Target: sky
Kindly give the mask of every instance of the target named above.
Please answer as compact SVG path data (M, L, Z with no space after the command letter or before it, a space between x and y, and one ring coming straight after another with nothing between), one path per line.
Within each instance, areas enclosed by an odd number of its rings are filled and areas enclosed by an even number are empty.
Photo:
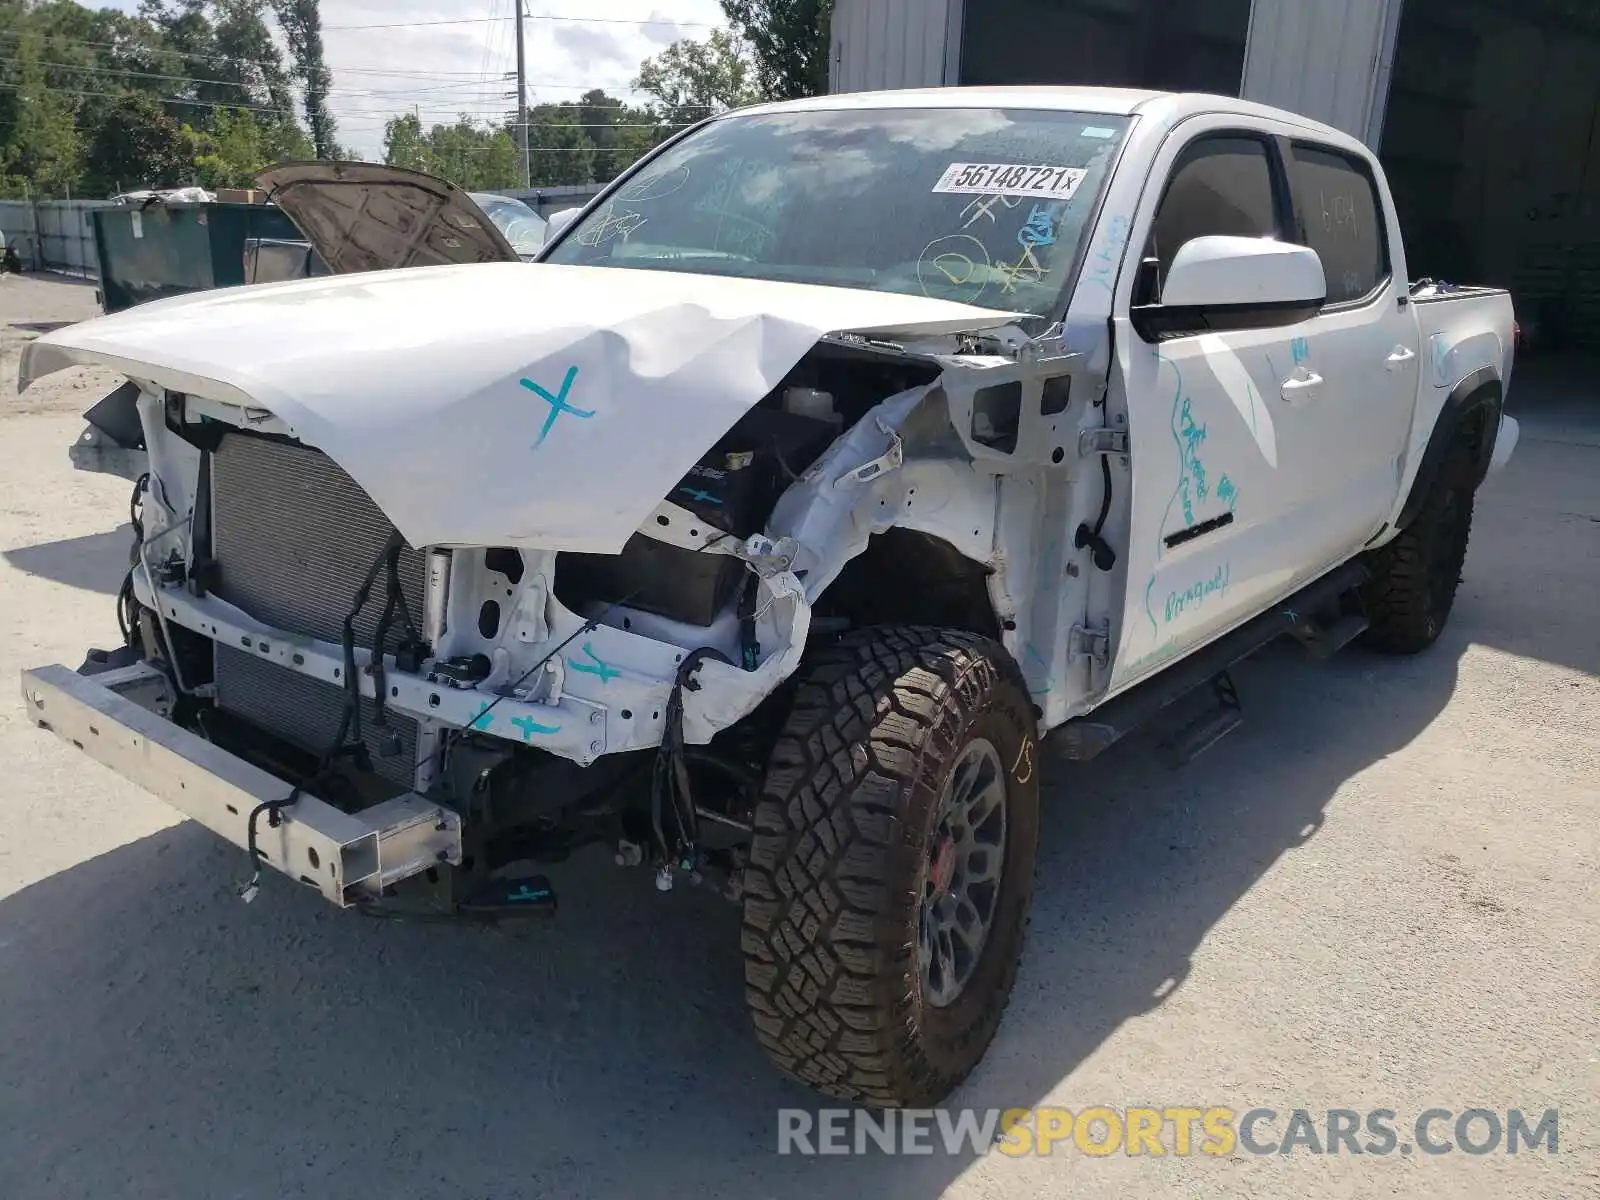
M384 124L389 116L416 109L425 125L452 121L462 112L479 119L499 118L513 107L515 54L512 0L321 0L325 55L334 77L330 105L338 125L338 140L365 158L381 159ZM634 98L628 86L640 63L679 38L703 38L724 20L717 0L524 0L529 17L525 25L529 103L574 101L588 88L601 87L613 95ZM139 0L111 0L107 6L136 12Z

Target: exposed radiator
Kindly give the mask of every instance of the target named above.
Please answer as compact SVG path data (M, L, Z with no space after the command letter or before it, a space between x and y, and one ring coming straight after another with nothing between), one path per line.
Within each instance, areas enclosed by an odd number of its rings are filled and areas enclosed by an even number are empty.
M257 619L280 628L335 643L361 583L393 532L393 526L359 485L319 450L249 434L229 434L223 438L212 458L212 554L218 565L217 595ZM345 704L343 690L219 642L215 656L218 707L316 754L329 750ZM413 784L418 730L416 720L391 711L387 720L402 742L400 755L384 757L373 734L373 706L363 699L363 731L377 773L407 788ZM405 546L398 556L398 577L409 611L420 628L423 618L425 563L420 552ZM367 603L353 624L358 647L370 647L385 600L385 575L380 573ZM391 627L392 640L402 632L398 620Z
M212 460L212 554L219 566L218 595L266 623L330 642L339 642L342 623L363 580L395 528L362 488L320 450L242 433L224 437ZM425 564L421 553L406 546L399 555L400 587L416 623L422 624ZM354 624L358 645L369 645L383 606L383 580L381 574L368 604Z
M223 710L264 729L315 755L328 752L339 725L345 700L341 688L298 673L254 655L219 643L216 647L217 703ZM362 733L376 773L408 789L413 785L417 751L418 722L403 714L386 709L385 719L400 741L400 752L384 757L383 739L375 735L376 708L371 700L362 698Z

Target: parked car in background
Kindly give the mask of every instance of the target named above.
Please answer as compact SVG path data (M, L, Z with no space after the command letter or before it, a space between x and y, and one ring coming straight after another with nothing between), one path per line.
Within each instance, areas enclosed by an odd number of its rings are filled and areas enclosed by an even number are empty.
M469 192L469 197L493 222L524 261L531 261L543 246L547 236L548 222L522 200L495 193Z

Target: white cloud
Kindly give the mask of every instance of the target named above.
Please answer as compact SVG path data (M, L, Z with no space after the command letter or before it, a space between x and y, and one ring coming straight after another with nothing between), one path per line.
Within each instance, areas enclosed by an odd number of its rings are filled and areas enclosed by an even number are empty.
M569 25L556 27L552 32L556 43L576 61L589 63L593 66L618 62L625 66L636 66L622 37L609 28L583 25Z
M515 49L512 0L479 0L470 14L447 0L322 0L326 56L334 71L336 94L330 99L342 143L356 148L365 157L381 158L384 119L416 108L425 124L451 121L463 111L478 119L498 119L513 108ZM530 102L571 102L593 86L632 99L629 85L641 62L678 37L703 37L724 19L717 0L675 0L666 8L657 0L609 0L603 5L584 5L571 0L530 0L525 30ZM475 24L348 30L336 26L457 19L467 17L503 19ZM585 16L603 10L606 21L577 22L540 19L549 16ZM653 19L691 22L682 26L635 24Z
M500 119L514 107L515 71L514 0L322 0L325 54L334 76L330 106L338 124L338 140L367 158L381 159L384 123L390 117L415 110L426 124L453 122L462 112L478 120ZM718 0L605 0L603 6L578 0L527 0L526 55L530 103L575 101L588 88L599 87L614 95L637 100L628 87L641 62L679 37L702 38L725 21ZM139 0L101 0L109 7L136 12ZM558 21L548 17L591 17L603 9L604 20ZM414 24L470 20L472 24ZM687 23L682 25L645 24L650 21ZM389 27L360 29L340 28L359 25Z

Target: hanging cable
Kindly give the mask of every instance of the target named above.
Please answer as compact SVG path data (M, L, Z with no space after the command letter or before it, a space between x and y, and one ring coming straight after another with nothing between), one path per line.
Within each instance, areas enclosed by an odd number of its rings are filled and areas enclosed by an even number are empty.
M1074 540L1074 547L1081 550L1087 546L1092 549L1092 560L1095 567L1102 572L1109 572L1115 567L1117 556L1115 551L1101 534L1108 517L1112 500L1113 486L1109 457L1100 454L1103 482L1103 493L1101 506L1096 523L1092 528L1087 523L1079 524Z
M713 658L727 664L728 658L715 648L703 647L686 655L676 672L665 713L665 726L652 777L651 800L652 828L663 856L664 868L675 861L680 870L691 871L699 869L698 818L688 773L683 736L683 691L699 691L700 685L694 677L705 660ZM668 840L664 825L664 803L671 799L677 829L676 844Z
M139 647L141 638L138 621L138 605L134 582L134 573L139 563L139 552L144 540L143 499L150 485L151 475L147 470L141 474L135 482L129 502L129 522L134 535L130 551L130 566L119 589L116 600L117 618L125 646Z
M397 530L391 535L367 572L342 623L341 634L345 699L336 736L310 776L293 786L285 797L260 803L252 809L247 819L247 853L251 871L249 878L238 890L240 897L248 903L259 891L262 855L258 843L258 822L266 815L269 829L281 826L283 811L294 806L302 795L327 778L336 762L343 757L352 757L360 770L371 770L370 753L362 737L359 676L356 669L354 622L366 605L375 581L404 541ZM381 669L381 653L377 656Z
M361 736L360 689L354 654L354 621L365 606L378 576L389 565L388 591L373 654L375 669L381 672L382 640L397 608L409 631L415 630L398 583L396 559L404 538L395 530L368 571L341 626L346 701L332 749L321 759L317 769L282 798L259 803L247 817L247 852L251 868L249 879L237 891L247 903L259 892L261 854L257 831L260 818L266 816L269 829L281 826L284 812L327 777L338 759L351 754L360 769L370 770L370 755ZM656 770L670 773L671 783L653 787L653 806L670 791L676 813L684 862L695 857L697 825L682 744L682 690L699 690L691 676L708 656L728 661L719 651L704 647L687 655L677 671L667 710L667 728ZM476 715L476 724L579 637L591 631L646 590L642 586L592 616L526 670ZM703 553L734 535L725 532L699 548ZM376 691L380 696L384 686L379 674ZM663 825L658 816L655 823L659 831ZM665 845L664 830L659 835Z
M386 757L399 753L402 745L399 735L387 721L386 643L390 624L398 613L402 622L402 645L420 646L422 639L413 620L399 580L398 563L401 544L392 537L386 547L386 593L385 604L375 629L371 648L370 669L374 683L374 725L384 739Z

